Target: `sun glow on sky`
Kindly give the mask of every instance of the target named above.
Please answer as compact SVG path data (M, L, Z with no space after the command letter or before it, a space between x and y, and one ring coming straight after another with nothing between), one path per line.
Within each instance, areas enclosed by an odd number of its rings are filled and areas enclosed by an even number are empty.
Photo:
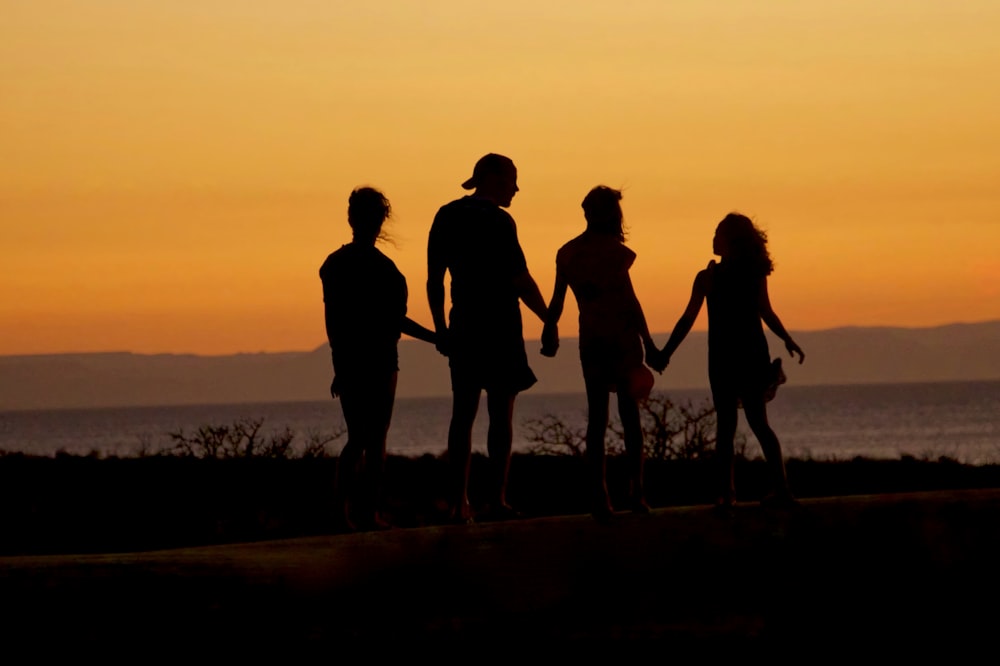
M382 247L409 279L411 317L430 325L424 289L427 232L437 207L465 193L459 187L480 155L495 150L515 159L521 190L511 207L531 270L546 298L551 294L556 249L583 229L582 198L597 183L623 188L630 246L639 253L632 277L653 331L669 331L687 301L693 275L710 260L713 226L731 209L753 215L769 233L777 267L769 285L776 310L792 331L850 325L919 326L1000 318L1000 84L1000 4L991 1L701 2L510 1L502 3L286 0L171 2L153 0L1 0L0 34L0 354L103 351L222 353L312 349L325 339L318 268L327 254L351 238L345 215L348 193L359 184L380 187L394 204L393 244ZM576 335L571 297L562 324L563 335ZM538 337L540 325L526 310L526 338Z

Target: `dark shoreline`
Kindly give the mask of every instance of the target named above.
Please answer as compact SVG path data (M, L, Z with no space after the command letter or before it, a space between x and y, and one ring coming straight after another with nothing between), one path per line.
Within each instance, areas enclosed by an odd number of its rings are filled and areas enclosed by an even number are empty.
M337 458L293 459L199 459L190 457L100 458L63 455L52 458L9 454L0 457L0 556L66 553L127 552L336 534L331 496ZM792 459L787 462L789 479L796 497L809 498L968 489L1000 488L1000 465L971 466L944 458L932 461L907 457L897 460L812 461ZM585 462L581 457L514 454L508 500L527 518L583 514L588 513ZM447 462L439 457L388 457L383 505L392 526L406 528L447 524ZM646 466L647 498L653 508L707 505L713 500L714 471L710 460L649 461ZM756 503L766 492L764 462L742 459L736 469L738 500ZM627 507L624 461L613 457L608 462L608 482L614 504ZM488 476L487 459L477 454L473 459L471 486L473 505L482 507L482 490Z

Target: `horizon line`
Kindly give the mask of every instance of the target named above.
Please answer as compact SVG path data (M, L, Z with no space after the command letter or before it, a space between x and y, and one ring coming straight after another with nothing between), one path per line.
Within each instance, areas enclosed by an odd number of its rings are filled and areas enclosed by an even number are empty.
M308 349L268 351L238 351L226 353L170 352L138 352L126 350L76 351L0 354L0 359L58 357L75 356L164 356L210 358L220 358L236 356L248 356L294 354L312 354L329 345L324 341ZM863 325L849 324L817 329L789 329L791 333L802 334L819 333L844 330L879 329L914 330L930 330L961 326L970 326L1000 324L1000 318L979 321L958 321L925 326L877 325ZM654 336L669 336L671 331L650 332ZM692 329L693 334L707 334L707 328ZM525 338L525 343L541 343L539 338ZM404 335L399 342L418 341ZM562 337L563 340L573 340L579 337L575 335Z

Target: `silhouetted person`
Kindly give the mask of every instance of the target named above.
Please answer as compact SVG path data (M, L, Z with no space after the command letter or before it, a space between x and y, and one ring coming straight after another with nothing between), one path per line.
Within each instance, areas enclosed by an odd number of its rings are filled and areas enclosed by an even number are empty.
M435 342L435 334L407 317L407 287L405 279L391 260L375 247L376 240L385 238L381 225L392 214L389 202L381 192L368 186L353 190L349 200L348 221L353 231L353 240L328 256L320 270L325 308L325 321L335 375L331 388L332 397L340 399L349 438L340 455L337 468L336 490L339 516L347 529L380 529L388 526L378 510L386 450L386 439L392 413L398 373L397 343L403 333L428 342Z
M691 329L706 298L708 303L709 378L717 419L717 452L723 484L716 504L722 508L732 507L736 499L733 475L734 441L739 408L741 404L748 424L759 442L770 470L773 491L764 498L763 503L778 506L793 506L795 502L788 484L779 440L768 423L766 401L783 377L779 358L772 363L761 321L783 340L792 359L797 353L802 364L805 355L788 333L772 308L768 294L767 277L774 268L767 246L767 237L747 216L731 213L718 224L713 241L713 252L722 259L718 264L714 260L696 276L687 308L676 324L657 365L663 367Z
M644 364L644 352L655 354L657 350L650 336L642 309L628 273L637 255L624 244L625 235L620 190L598 185L581 202L587 224L584 232L561 247L557 254L555 285L542 338L542 354L553 357L558 349L558 322L563 310L567 288L571 288L579 307L579 350L588 401L588 419L586 445L591 477L591 506L595 517L606 517L613 512L606 483L605 436L608 425L610 393L616 392L630 472L632 511L648 513L643 490L643 440L638 403L647 399L653 385L653 377Z
M543 321L547 310L537 285L529 272L512 217L505 210L518 190L516 169L510 158L490 153L476 163L472 176L461 187L475 192L443 206L436 215L429 234L427 292L438 340L437 349L449 358L453 396L453 408L448 439L448 453L452 471L451 506L452 520L469 523L473 517L468 494L472 430L482 390L486 392L489 423L487 446L494 477L489 499L489 511L495 519L517 515L507 503L506 493L513 434L512 418L516 395L537 381L528 364L523 338L520 303L521 299ZM446 322L444 273L451 273L451 312Z

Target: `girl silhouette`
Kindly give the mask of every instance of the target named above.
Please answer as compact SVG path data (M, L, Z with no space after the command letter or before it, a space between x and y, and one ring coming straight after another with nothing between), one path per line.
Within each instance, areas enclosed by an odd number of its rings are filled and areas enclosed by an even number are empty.
M768 422L766 404L776 385L784 380L779 358L772 364L761 321L785 342L786 349L793 358L798 354L800 363L804 362L804 354L785 329L771 305L768 294L767 277L773 270L773 263L767 248L767 237L747 216L731 212L718 224L713 241L713 252L722 259L719 263L712 261L695 278L689 302L661 353L657 367L662 369L690 330L707 298L708 305L709 378L717 419L717 452L721 475L721 491L716 503L720 508L730 508L736 501L733 475L734 453L733 448L739 408L742 404L747 422L760 444L769 467L773 490L764 499L762 503L787 507L795 504L787 479L779 441Z
M386 239L381 225L391 216L391 207L385 196L375 188L364 187L353 190L349 200L348 221L353 231L353 240L328 256L320 270L325 308L325 324L332 355L335 377L331 386L332 397L340 399L349 438L339 457L336 483L337 511L345 529L379 529L388 527L378 508L386 451L386 439L392 413L398 373L397 343L402 333L429 342L435 342L435 334L407 317L407 288L405 279L391 260L375 247L376 240Z
M648 397L653 385L653 376L644 365L644 351L656 352L642 310L631 283L629 270L637 254L624 245L623 214L620 205L621 191L598 185L590 191L582 202L587 226L583 233L565 244L557 253L555 286L542 336L542 354L554 357L558 347L558 321L562 313L567 287L572 290L579 307L579 345L588 405L586 451L590 466L592 511L597 518L610 515L613 509L608 495L605 466L605 435L609 420L609 395L615 391L630 470L632 511L646 513L649 509L644 499L643 478L643 443L638 404Z

